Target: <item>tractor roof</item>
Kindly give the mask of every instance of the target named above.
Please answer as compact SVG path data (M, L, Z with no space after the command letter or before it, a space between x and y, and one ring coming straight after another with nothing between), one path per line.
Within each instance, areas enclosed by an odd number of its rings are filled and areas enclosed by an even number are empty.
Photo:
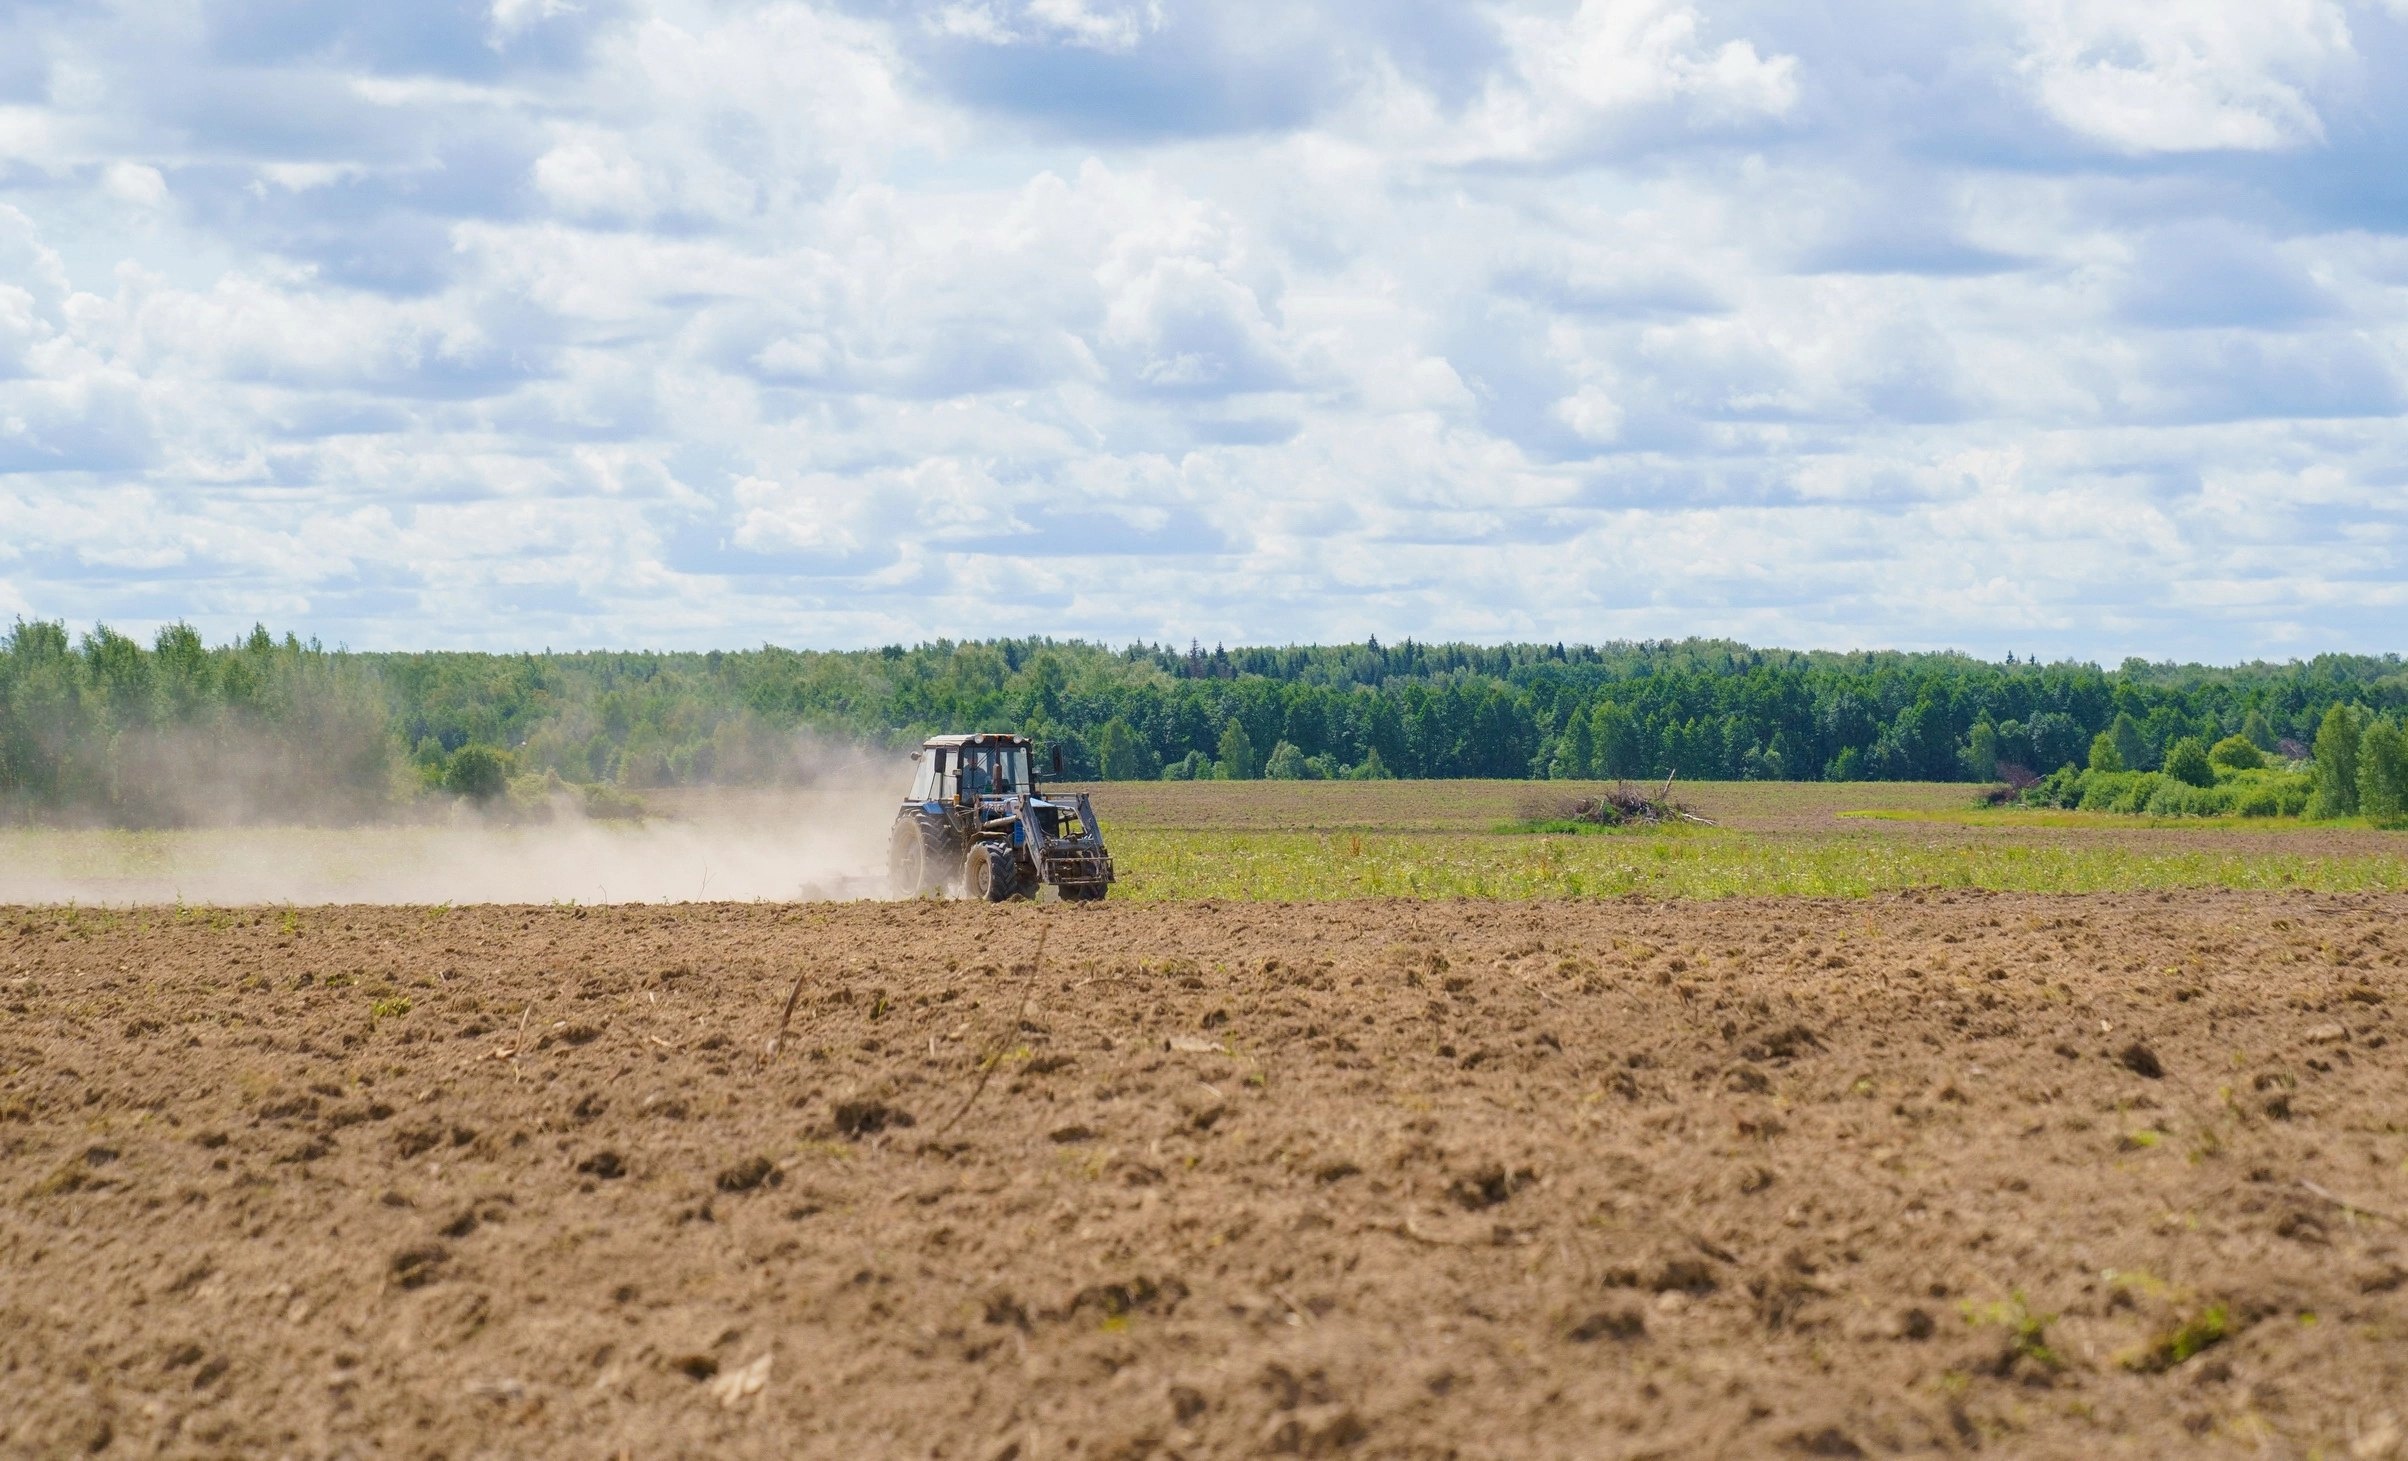
M1010 733L987 732L981 733L944 735L928 737L923 743L925 747L955 747L974 744L990 744L1025 745L1029 744L1026 738Z

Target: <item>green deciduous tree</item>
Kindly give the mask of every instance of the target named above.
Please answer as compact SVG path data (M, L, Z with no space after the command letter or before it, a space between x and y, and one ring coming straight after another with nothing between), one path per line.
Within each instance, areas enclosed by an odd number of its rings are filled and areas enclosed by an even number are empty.
M2315 787L2309 806L2309 815L2323 818L2356 814L2359 802L2359 761L2363 719L2352 705L2336 704L2328 709L2322 720L2312 750Z
M2001 753L1999 730L1985 714L1973 725L1963 759L1966 777L1978 781L1987 781L1997 776Z
M2359 813L2382 825L2395 825L2408 820L2408 727L2379 716L2368 723L2360 738L2357 783Z
M1559 744L1556 765L1561 769L1554 773L1566 779L1582 779L1593 775L1593 718L1576 703L1567 719Z
M1224 725L1217 744L1217 771L1222 778L1233 780L1253 780L1259 775L1255 747L1244 727L1237 719L1231 718Z
M1298 746L1285 740L1280 740L1263 766L1263 775L1266 779L1281 780L1299 780L1312 779L1306 758Z
M2130 769L2125 762L2113 735L2110 731L2101 731L2092 740L2088 755L2088 770L2100 772L2120 772Z
M2113 738L2124 769L2130 771L2146 770L2153 758L2151 745L2143 728L2129 713L2119 712L2108 727L2108 734Z
M1591 710L1592 776L1624 778L1645 776L1651 768L1652 759L1644 743L1647 739L1644 729L1628 709L1610 700L1599 700Z
M1107 781L1135 780L1147 777L1144 749L1134 731L1125 720L1113 716L1096 731L1094 746L1100 777Z

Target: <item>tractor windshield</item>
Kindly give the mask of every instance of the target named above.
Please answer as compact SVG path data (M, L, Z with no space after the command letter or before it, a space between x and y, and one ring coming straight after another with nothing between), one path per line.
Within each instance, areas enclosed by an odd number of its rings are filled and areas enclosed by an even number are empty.
M967 746L962 749L962 788L970 795L1007 794L1028 790L1028 754L1025 747L1007 746Z

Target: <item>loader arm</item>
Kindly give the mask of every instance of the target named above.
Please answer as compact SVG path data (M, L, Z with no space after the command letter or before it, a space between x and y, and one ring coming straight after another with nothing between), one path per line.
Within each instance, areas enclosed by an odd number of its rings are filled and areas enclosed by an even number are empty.
M1113 880L1113 868L1087 793L1064 796L1020 798L1017 810L1022 840L1042 883L1076 887L1105 885ZM1039 806L1048 805L1058 813L1053 834L1047 833Z

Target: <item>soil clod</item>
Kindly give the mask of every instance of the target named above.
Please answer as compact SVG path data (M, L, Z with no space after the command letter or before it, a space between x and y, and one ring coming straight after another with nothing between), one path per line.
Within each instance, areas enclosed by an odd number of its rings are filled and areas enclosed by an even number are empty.
M720 1192L740 1193L753 1191L765 1185L775 1185L780 1175L774 1163L767 1157L757 1155L719 1171L714 1183Z
M1604 1339L1629 1340L1643 1337L1647 1330L1644 1316L1638 1309L1616 1309L1594 1313L1575 1324L1568 1333L1568 1338L1575 1343L1589 1343Z
M876 1099L857 1099L838 1102L833 1108L832 1117L836 1132L855 1140L893 1128L909 1128L915 1124L915 1118L908 1112Z
M436 1281L450 1261L450 1250L439 1244L429 1244L406 1249L394 1255L389 1266L395 1285L404 1289L417 1289Z
M2164 1069L2157 1054L2147 1044L2136 1041L2125 1046L2118 1054L2118 1063L2128 1070L2147 1079L2160 1079L2164 1074Z
M1479 1210L1500 1205L1537 1180L1535 1172L1527 1166L1509 1171L1500 1164L1490 1164L1456 1177L1448 1186L1448 1195L1459 1206L1467 1210Z

